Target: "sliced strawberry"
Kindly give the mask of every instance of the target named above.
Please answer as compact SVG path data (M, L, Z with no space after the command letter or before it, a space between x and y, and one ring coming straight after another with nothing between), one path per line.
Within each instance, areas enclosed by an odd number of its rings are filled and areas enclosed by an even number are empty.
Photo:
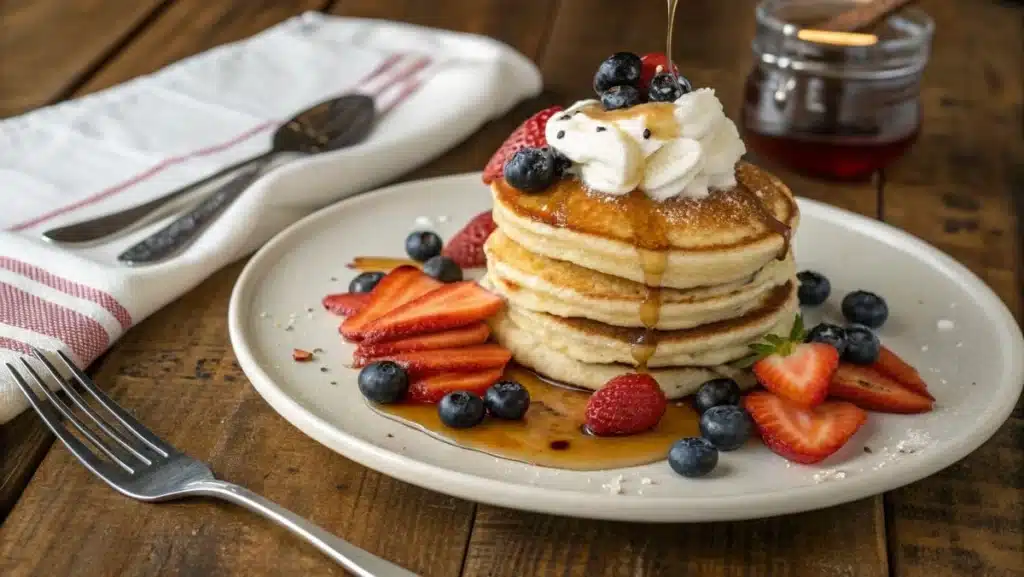
M890 349L882 346L878 358L872 367L883 374L888 376L910 390L926 397L931 400L936 400L929 392L925 383L916 369L904 361Z
M370 293L370 301L361 311L345 320L339 328L341 334L350 340L356 341L361 340L363 331L367 325L391 311L443 285L414 267L402 266L392 271L383 278Z
M293 360L297 362L307 362L313 359L313 353L309 351L297 348L293 349L292 356Z
M468 373L460 373L454 372L442 373L416 380L410 383L405 399L410 402L423 403L436 403L448 393L456 391L468 391L483 396L489 387L499 380L503 374L503 370L499 369Z
M658 72L668 72L668 59L665 53L648 53L641 57L641 73L638 88L644 98L646 99L651 80ZM677 76L679 74L678 67L673 64L674 72Z
M803 407L767 391L756 391L747 395L742 403L755 423L765 444L774 452L794 462L809 464L819 462L840 449L856 432L867 418L867 414L854 404L842 401L829 401L812 408Z
M360 335L365 342L376 342L406 336L443 331L468 325L481 321L497 312L503 304L502 299L471 281L464 281L446 284L403 305L394 309L363 327Z
M503 177L503 170L505 164L517 150L524 148L540 148L546 146L545 127L549 118L564 109L560 106L554 106L538 112L529 118L514 131L510 135L494 154L485 167L483 173L483 183L488 184Z
M842 362L833 377L829 392L830 396L850 401L863 409L891 413L918 413L931 411L933 404L932 400L902 386L894 380L872 368Z
M473 218L465 227L449 240L448 244L444 248L442 254L452 259L462 268L473 268L484 267L486 263L483 247L485 241L496 228L491 211L486 211Z
M511 358L511 353L506 349L494 344L485 344L456 348L406 352L376 357L370 357L360 354L358 349L353 357L355 367L362 367L372 362L386 360L392 361L404 367L413 379L424 376L448 372L473 372L504 367Z
M367 357L375 357L413 351L456 348L470 345L483 344L489 336L491 329L484 323L480 322L463 327L442 332L414 336L397 340L380 342L371 344L365 343L357 347L357 354Z
M422 267L421 263L409 259L390 257L374 257L355 257L352 262L347 264L347 268L353 269L362 272L389 272L401 266L410 266L418 268Z
M801 343L794 346L780 348L780 352L772 353L757 361L753 366L753 371L759 383L767 389L801 405L812 407L824 401L828 393L829 384L838 364L839 358L837 350L830 345L819 343Z
M599 436L636 434L650 429L658 424L667 407L666 397L655 379L647 374L630 373L612 379L590 397L585 412L586 426L589 432Z
M321 302L326 310L336 315L343 316L352 316L367 306L370 300L370 293L338 293L326 295Z

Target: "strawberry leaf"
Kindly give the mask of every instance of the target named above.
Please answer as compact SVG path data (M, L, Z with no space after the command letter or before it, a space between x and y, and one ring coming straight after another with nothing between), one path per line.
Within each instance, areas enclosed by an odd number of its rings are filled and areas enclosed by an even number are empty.
M802 315L798 314L796 316L790 333L789 340L796 343L801 343L805 339L806 335L802 318Z

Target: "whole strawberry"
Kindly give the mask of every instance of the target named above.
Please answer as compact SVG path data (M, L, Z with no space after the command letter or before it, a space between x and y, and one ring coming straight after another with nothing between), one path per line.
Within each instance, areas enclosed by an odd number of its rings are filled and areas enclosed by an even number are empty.
M593 394L589 400L585 413L587 431L598 436L626 435L639 433L650 429L657 425L666 410L667 402L664 394L654 378L646 374L631 373L611 379L604 387Z
M463 269L484 267L487 263L483 249L484 242L496 228L491 211L488 210L475 216L463 229L453 236L443 250L442 254L450 258Z
M564 109L560 106L554 106L538 112L529 118L511 134L493 155L485 167L483 173L483 183L488 184L502 177L505 164L519 150L525 148L542 148L548 145L545 136L545 127L549 118Z

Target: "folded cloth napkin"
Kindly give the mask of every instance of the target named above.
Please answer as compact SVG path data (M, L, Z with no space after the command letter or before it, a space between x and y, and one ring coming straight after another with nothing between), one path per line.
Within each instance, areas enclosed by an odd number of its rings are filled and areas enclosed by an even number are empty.
M385 182L445 152L481 126L542 89L540 73L530 61L510 47L488 38L383 21L341 18L308 12L250 38L197 55L152 74L101 92L0 122L0 269L0 362L17 363L30 347L63 351L84 368L127 330L222 267L253 251L289 224L323 206ZM103 245L76 249L48 244L39 234L45 230L136 205L269 149L275 127L311 104L380 81L384 70L397 71L408 62L413 81L381 94L393 104L366 141L350 148L296 160L263 176L192 246L179 256L155 266L131 268L117 264L116 255L154 230L150 228ZM7 371L0 371L0 422L5 422L28 406Z

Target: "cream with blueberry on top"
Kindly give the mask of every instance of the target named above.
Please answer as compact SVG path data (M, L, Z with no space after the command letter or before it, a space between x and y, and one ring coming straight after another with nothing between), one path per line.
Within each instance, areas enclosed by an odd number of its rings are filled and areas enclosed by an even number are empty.
M609 469L668 459L670 467L684 477L702 477L716 467L720 452L737 451L758 435L769 449L797 463L816 463L838 452L874 411L911 413L931 410L933 400L919 374L880 342L876 332L890 316L883 298L867 291L852 291L841 301L845 324L820 324L805 332L799 309L819 306L831 297L830 281L819 272L797 271L789 241L800 214L791 191L777 177L741 159L746 147L711 88L694 88L662 54L617 53L601 63L594 77L595 98L544 110L525 121L496 152L482 174L492 196L493 209L480 215L446 243L434 232L415 231L406 239L407 260L366 256L351 265L361 271L346 293L325 297L325 306L343 316L340 334L355 345L352 364L361 369L358 386L376 411L460 446L539 465L576 469ZM481 281L465 280L467 268L484 269Z

